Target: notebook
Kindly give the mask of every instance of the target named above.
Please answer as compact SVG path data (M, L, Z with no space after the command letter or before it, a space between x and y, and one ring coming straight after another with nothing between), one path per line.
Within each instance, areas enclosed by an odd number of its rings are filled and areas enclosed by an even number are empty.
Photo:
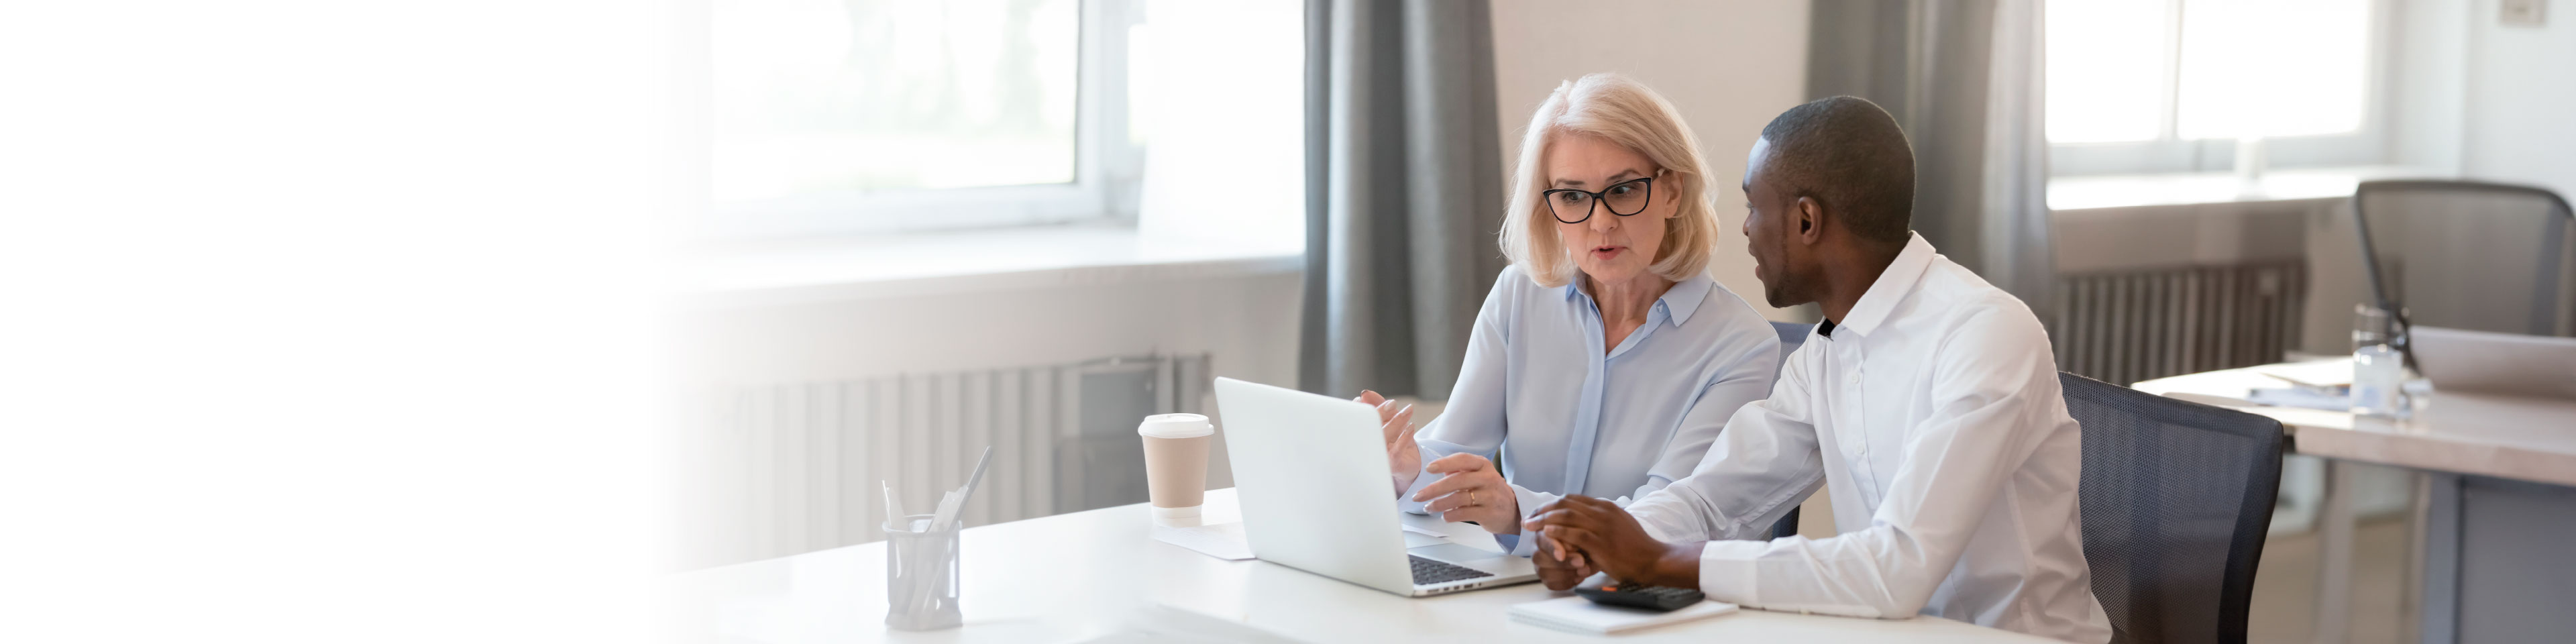
M1729 603L1707 601L1688 607L1661 613L1632 608L1600 605L1577 595L1549 600L1516 604L1511 607L1510 614L1514 620L1565 631L1589 634L1613 634L1718 616L1736 611L1739 606Z

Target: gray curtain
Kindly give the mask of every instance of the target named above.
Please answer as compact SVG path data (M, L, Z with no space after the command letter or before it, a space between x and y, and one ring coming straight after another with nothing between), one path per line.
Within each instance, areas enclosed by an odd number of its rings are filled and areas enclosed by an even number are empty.
M1392 395L1445 398L1454 382L1473 320L1493 277L1506 264L1494 243L1504 205L1488 5L1483 0L1378 2L1347 0L1307 1L1307 242L1299 386L1308 391L1346 397L1365 387Z
M1813 0L1807 89L1813 98L1847 94L1866 98L1887 108L1907 131L1917 155L1917 190L1914 228L1946 255L2027 302L2043 321L2052 321L2055 281L2045 199L2047 152L2043 121L2044 80L2042 0Z

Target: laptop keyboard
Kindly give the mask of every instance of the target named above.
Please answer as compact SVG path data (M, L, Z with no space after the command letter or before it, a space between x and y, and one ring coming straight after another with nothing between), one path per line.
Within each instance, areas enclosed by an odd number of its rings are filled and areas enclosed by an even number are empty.
M1409 554L1413 582L1417 585L1428 585L1481 577L1494 576L1490 573Z

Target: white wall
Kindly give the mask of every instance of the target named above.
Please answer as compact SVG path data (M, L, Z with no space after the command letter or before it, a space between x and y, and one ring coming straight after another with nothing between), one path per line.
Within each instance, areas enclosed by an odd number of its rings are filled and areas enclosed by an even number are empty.
M2393 22L2394 51L2389 66L2393 75L2390 163L2445 174L2457 173L2462 165L2466 91L2467 52L2471 26L2468 8L2478 0L2410 0L2386 13Z
M858 298L793 305L710 309L690 313L691 379L707 383L762 384L920 372L936 372L1043 365L1122 355L1212 353L1218 374L1278 383L1294 383L1301 283L1295 272L1204 277L1171 275L1126 279L1069 279L1043 287Z
M1765 124L1780 112L1804 100L1809 3L1804 0L1722 0L1702 2L1627 0L1580 3L1498 0L1492 7L1498 108L1506 177L1531 113L1559 83L1596 71L1621 72L1655 89L1676 105L1703 145L1716 180L1712 182L1723 230L1711 270L1716 279L1774 320L1804 320L1799 311L1774 309L1765 305L1740 233L1743 199L1738 186L1749 147Z
M2462 171L2469 177L2532 184L2550 188L2564 196L2576 194L2576 115L2576 68L2576 0L2548 0L2545 26L2509 26L2499 23L2497 0L2474 0L2468 20L2467 73Z

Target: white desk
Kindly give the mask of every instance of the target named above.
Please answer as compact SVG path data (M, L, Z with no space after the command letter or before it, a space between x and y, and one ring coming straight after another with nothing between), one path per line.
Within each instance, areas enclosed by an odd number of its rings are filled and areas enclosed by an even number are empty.
M2315 641L2340 642L2346 639L2352 547L2349 470L2332 466L2339 460L2407 467L2424 473L2416 509L2416 576L2422 608L2419 640L2426 643L2559 640L2576 631L2576 612L2565 611L2565 579L2576 578L2576 561L2564 547L2565 534L2576 534L2576 442L2576 402L2436 392L2416 406L2411 419L2375 418L2337 411L2256 406L2243 400L2251 388L2279 388L2286 383L2258 372L2266 366L2193 374L2136 383L2140 391L2232 407L2280 420L2291 435L2294 452L2327 458L2328 482L2320 524L2320 592Z
M2412 419L2402 420L2353 415L2349 412L2255 406L2243 400L2251 388L2284 388L2285 382L2259 373L2265 366L2185 375L2135 383L2139 391L2234 407L2280 420L2294 437L2295 451L2327 458L2570 486L2576 486L2576 401L2527 399L2438 393L2422 403Z
M1509 605L1559 596L1534 583L1419 599L1406 598L1265 562L1224 561L1151 539L1147 510L1140 504L967 529L961 536L961 602L966 625L959 629L914 633L888 630L881 624L886 611L883 542L678 574L672 580L669 630L685 642L1076 642L1120 634L1132 622L1179 616L1250 628L1291 640L1345 644L1428 635L1439 641L1520 642L1599 642L1611 639L1556 631L1509 620ZM1880 621L1748 610L1707 620L1615 636L1617 642L2047 642L2051 640L1931 617ZM1459 542L1494 550L1494 541L1477 527L1409 516L1409 522L1443 531ZM1239 518L1232 489L1210 491L1206 515L1211 523Z

